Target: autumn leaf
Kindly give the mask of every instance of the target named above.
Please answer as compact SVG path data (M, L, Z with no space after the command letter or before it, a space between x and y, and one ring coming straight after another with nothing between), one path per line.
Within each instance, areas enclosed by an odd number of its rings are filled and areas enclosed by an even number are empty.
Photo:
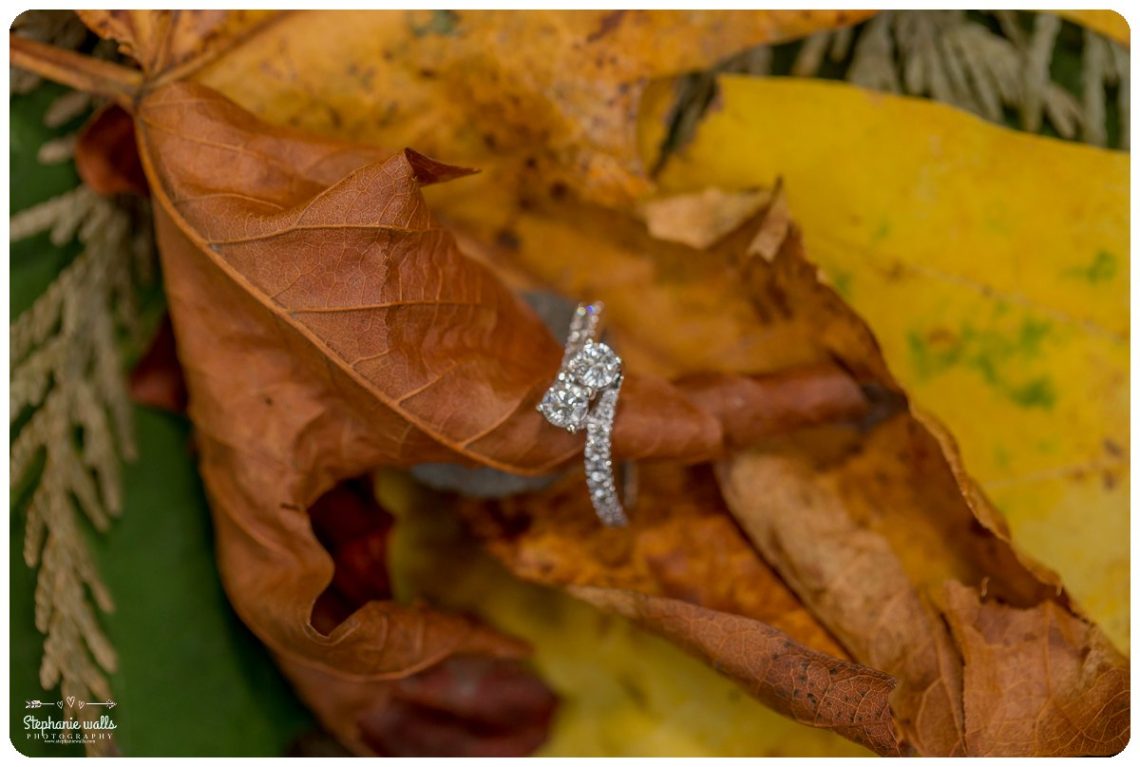
M159 12L84 12L84 20L101 34L121 41L161 83L187 73L271 123L301 127L317 133L385 147L415 146L419 151L476 167L489 168L519 184L565 184L596 200L627 203L650 186L641 164L632 123L643 87L651 79L705 67L743 48L801 37L819 29L852 24L869 15L866 11L624 11L529 12L443 11L291 12L269 19L233 12L218 20L211 12L183 12L168 20ZM168 69L202 47L208 49L180 68ZM203 44L192 32L200 26L212 34ZM170 28L174 43L157 33Z
M200 451L200 465L216 518L220 569L235 609L268 646L301 689L336 689L335 711L379 682L405 676L460 653L518 654L519 647L465 619L383 601L370 601L326 634L316 629L309 613L331 575L331 563L309 528L306 510L334 482L381 465L460 459L525 472L555 467L581 448L568 434L547 435L534 406L557 366L561 350L537 318L486 269L462 255L449 235L434 222L418 192L420 184L462 173L409 151L381 161L374 152L274 131L201 86L174 84L148 93L135 114L140 146L155 202L167 293ZM723 431L716 413L702 409L662 378L631 375L614 442L619 455L698 458L723 452ZM312 705L355 750L363 749L361 737L312 694ZM751 399L753 411L783 423L760 381ZM848 386L841 409L863 406L859 391ZM831 413L813 406L801 416L809 421Z
M730 518L708 469L646 464L639 472L637 515L628 531L603 528L594 523L588 498L580 490L581 476L575 473L547 492L498 502L468 502L463 513L489 549L521 577L566 588L569 593L600 608L624 615L676 641L739 681L763 702L797 721L832 730L880 753L898 753L899 745L887 701L895 683L891 677L850 662L839 645L759 557ZM849 703L856 698L874 701L858 711Z
M100 195L132 194L144 196L150 193L137 151L133 117L120 107L113 104L104 107L89 119L78 136L74 156L77 171L85 184Z
M139 404L176 413L185 413L188 397L183 372L177 358L176 344L170 319L166 315L160 324L146 349L130 373L129 388L131 399Z
M82 21L99 36L118 42L120 52L134 59L148 75L177 72L178 68L189 63L198 64L217 56L221 51L274 20L279 12L215 10L120 10L116 11L82 10L76 11Z
M359 721L363 737L377 754L384 756L413 756L514 757L530 755L546 738L556 699L533 675L517 664L505 660L475 656L455 656L425 672L395 682L390 700L372 707Z
M818 270L804 257L801 237L778 194L757 228L746 225L700 258L710 273L738 274L716 288L721 310L704 321L720 323L721 334L709 333L730 348L747 348L758 360L786 358L790 348L799 361L835 359L865 384L875 382L885 405L864 429L835 425L771 439L754 433L745 442L762 453L742 453L720 464L721 484L729 508L756 549L822 625L858 661L897 677L899 686L890 698L896 725L911 749L924 754L968 754L963 696L975 701L972 718L998 721L1010 713L996 700L979 695L964 679L960 652L930 598L946 582L961 582L1023 609L1060 610L1081 622L1055 575L1012 547L1007 526L965 472L952 441L936 423L899 407L905 403L866 327L819 278ZM678 246L637 237L618 218L597 213L595 226L586 228L564 251L546 245L560 238L518 236L496 254L509 267L541 265L540 276L577 275L560 267L558 257L572 258L590 236L611 244L589 249L616 274L639 272L618 264L642 263L653 278L641 294L632 280L605 297L615 311L623 352L673 366L686 359L686 336L667 329L685 326L688 307L668 291L672 270L691 270L696 254L683 260ZM615 562L613 549L580 550L590 539L572 526L570 514L548 514L559 505L549 495L518 503L530 512L514 520L509 502L496 504L490 518L505 514L498 533L477 526L493 552L517 574L546 583L566 583L568 571L589 581L597 577L584 561ZM1083 728L1105 701L1119 702L1127 660L1110 652L1115 684L1094 690L1079 679L1063 693L1066 700L1089 700L1073 726ZM685 542L698 536L677 532L669 537L672 567L689 568L709 549L685 553ZM725 607L714 592L691 587L677 592L692 603L741 615L740 604ZM654 308L654 334L638 335L635 303ZM530 232L531 223L553 226L540 209L522 214L511 232ZM618 586L653 597L662 586L643 578ZM728 323L737 303L754 317L751 325ZM685 298L694 302L709 283L691 278ZM648 550L622 553L634 562L654 561ZM1097 647L1106 643L1098 629L1083 622ZM1108 754L1124 745L1119 739L1098 745ZM611 585L607 576L590 587ZM712 582L733 579L710 573ZM676 499L676 489L661 496Z
M776 713L692 654L611 612L604 613L569 594L576 587L542 586L515 578L481 549L447 497L420 486L402 472L384 469L376 478L377 497L398 517L390 559L396 593L471 614L527 640L534 646L533 664L562 700L557 723L540 756L866 756L871 752L828 729L806 726ZM638 514L628 532L634 545L624 547L589 519L592 511L580 488L581 476L570 473L539 501L465 508L466 521L487 526L479 528L505 550L531 551L534 572L550 566L552 577L584 583L592 579L621 589L654 589L675 601L703 593L714 610L739 609L780 626L802 648L809 646L824 654L844 653L778 583L725 514L708 467L645 464L641 468ZM721 551L723 556L686 556L698 552ZM575 568L571 563L576 556L589 558ZM559 529L573 535L560 539ZM491 507L502 513L486 516ZM709 498L717 505L701 506Z
M889 476L876 483L859 474L880 450L873 449L824 470L810 458L790 459L785 454L757 454L736 459L723 469L727 501L753 542L812 610L857 659L898 676L901 687L892 700L913 745L921 753L976 755L1117 753L1127 737L1127 662L1098 630L1066 608L1063 600L1018 596L1010 591L1010 577L1001 575L1000 549L992 544L972 551L937 548L933 536L941 532L940 542L964 540L960 532L923 530L924 519L902 516L908 504L880 496L897 494L898 478ZM972 621L980 603L985 605L989 631L1002 636L1001 656L987 659L1012 683L1016 678L1034 692L994 695L994 673L975 657L974 637L955 626ZM1022 615L1025 622L1056 620L1067 627L1064 644L1043 640L1042 633L1017 630ZM940 579L928 564L949 558L959 577ZM942 584L959 599L936 607ZM1069 673L1070 666L1088 657L1088 667L1079 673ZM772 488L770 496L759 498L752 487ZM1021 731L998 737L979 735L1009 729ZM870 514L886 508L894 512L876 519ZM858 497L863 486L871 487L867 501ZM786 497L797 499L794 515ZM934 494L924 488L924 500Z
M1006 516L1020 545L1061 573L1068 587L1119 647L1128 647L1128 425L1129 244L1128 155L1007 130L935 102L868 92L838 83L729 77L720 79L719 108L709 113L690 145L676 154L659 179L667 193L688 194L714 185L728 192L772 184L779 175L813 261L875 333L891 370L918 405L944 421L961 447L969 471ZM654 153L667 109L664 105L641 116L645 152Z
M195 203L209 211L208 226L226 226L216 203L243 200L261 210L276 210L289 194L321 192L322 185L281 166L287 156L314 174L336 172L337 162L352 168L363 162L343 147L289 142L248 129L246 134L218 117L227 107L215 97L178 87L151 95L137 115L144 162L160 212L158 225L172 316L190 394L190 416L196 421L202 473L212 496L218 539L219 564L227 590L238 613L270 648L301 690L324 690L320 697L307 696L332 730L356 751L368 751L355 722L341 707L367 693L375 699L391 680L433 665L454 654L479 653L517 657L523 647L465 619L388 601L370 601L325 634L311 624L311 610L333 574L332 562L314 536L305 510L336 480L365 470L356 458L377 461L375 450L399 450L398 446L377 445L362 424L331 413L321 417L323 385L305 393L275 321L236 312L215 316L229 342L212 335L220 329L198 313L204 304L215 305L220 287L240 306L257 306L256 295L224 277L226 263L211 263L211 251L196 244L169 196L171 191L192 217ZM185 169L177 165L176 142L185 141L181 156L189 162L206 147L234 152L233 159L214 166L220 176L243 161L265 169L249 173L261 188L232 190L214 187L195 162ZM378 177L413 191L416 184L412 161L402 154L391 164L377 163ZM389 209L392 221L427 229L426 213L412 198L402 209ZM229 408L233 395L217 389L219 384L244 393L245 407L256 407L237 420ZM167 100L198 105L198 111L170 112ZM329 674L338 678L343 697L329 697ZM238 379L211 373L234 365L243 372ZM338 450L312 449L329 437L342 445ZM425 160L418 168L425 173L438 172ZM371 241L379 229L357 230ZM432 231L417 231L407 236L433 238ZM160 153L150 155L151 140L159 144ZM196 130L184 117L197 114ZM399 219L418 210L421 219ZM323 683L305 688L314 677Z
M1128 670L1121 665L1119 654L1099 631L1048 601L1032 609L1021 609L992 602L983 603L974 591L952 583L946 587L944 611L965 663L965 706L967 742L970 753L984 755L1016 752L1063 754L1117 753L1123 748L1129 727ZM1074 729L1073 722L1087 723Z
M966 675L939 613L928 606L932 593L945 584L963 583L993 599L1023 608L1067 614L1069 620L1085 626L1084 649L1111 647L1099 629L1085 621L1062 590L1057 576L1012 546L1007 525L965 472L953 441L937 422L913 411L891 415L861 438L847 441L840 430L756 444L759 452L739 453L718 466L725 500L753 544L811 610L857 660L896 676L900 682L891 704L912 747L922 754L979 754L969 736L974 727L1011 717L1011 703L978 693L976 677ZM1070 735L1085 729L1106 710L1119 710L1126 692L1126 658L1110 650L1104 665L1114 670L1111 683L1085 677L1065 681L1072 685L1057 694L1066 701L1082 701L1069 721ZM746 281L755 287L810 282L821 295L834 294L798 264L804 261L799 233L792 229L777 251L760 251L745 267ZM1113 737L1095 744L1057 739L1052 752L1012 740L1000 743L1001 754L1056 753L1114 753L1124 746L1127 730L1115 730ZM840 352L845 363L854 367L866 349L848 348ZM1041 646L1028 640L1017 650L1030 658L1041 658ZM808 312L812 303L808 292L794 306ZM971 701L971 723L963 721L963 699ZM947 621L954 620L952 605L940 611Z
M290 658L279 658L279 664L294 683L297 691L332 733L355 752L392 756L515 756L529 754L546 739L557 697L517 658L458 653L413 674L394 679L356 678L328 673ZM388 547L395 520L377 503L367 477L343 482L321 496L309 509L313 533L335 563L332 580L313 605L311 623L315 630L326 635L370 602L390 601L393 596L389 578Z
M595 605L646 624L717 667L723 673L742 682L751 693L778 712L811 726L828 728L883 755L900 755L899 737L892 721L889 700L896 681L887 674L806 649L792 641L783 633L763 623L734 615L714 612L688 602L649 597L644 594L575 586L570 593Z
M628 531L600 528L591 517L589 499L580 491L580 475L573 473L547 491L493 502L470 500L461 505L462 514L491 553L507 562L520 577L558 586L603 588L692 602L723 613L741 615L769 624L815 650L843 657L845 652L757 554L728 515L709 467L686 467L669 464L647 464L638 470L637 521ZM714 559L702 556L711 550L719 553Z

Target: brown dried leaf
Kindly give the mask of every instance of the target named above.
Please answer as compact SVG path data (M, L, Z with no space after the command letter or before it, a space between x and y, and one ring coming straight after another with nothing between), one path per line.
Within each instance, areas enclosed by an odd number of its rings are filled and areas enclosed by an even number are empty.
M726 427L726 441L734 445L759 445L762 451L734 457L721 466L722 487L729 507L760 554L854 659L899 678L892 702L900 732L916 752L943 755L968 753L961 653L931 598L948 580L978 587L990 596L1027 609L1046 604L1073 617L1075 613L1056 576L1013 548L1005 525L962 468L952 442L935 423L905 411L905 397L892 379L867 328L819 278L778 193L758 227L744 226L697 259L689 249L650 240L618 215L572 206L564 213L540 206L517 214L506 246L487 251L487 258L516 274L568 292L602 296L613 313L618 347L634 363L675 375L696 359L714 369L761 369L764 364L841 364L872 398L872 410L860 428L845 426L807 430L778 438L741 426ZM555 583L572 558L582 568L612 552L584 549L587 537L557 513L549 519L534 512L534 531L518 520L507 524L491 548L519 575ZM731 394L740 381L702 397L698 386L689 397L731 424ZM748 615L741 605L719 602L715 590L692 588L677 596L708 608ZM1002 718L994 700L980 696L974 716ZM619 587L655 596L660 584L642 579ZM788 385L797 408L807 409L810 387ZM1074 736L1088 727L1094 713L1090 708L1071 724ZM591 252L591 271L573 270L577 252ZM683 553L688 532L678 532L669 543ZM716 350L704 361L698 338ZM650 554L634 549L629 558L648 561ZM549 508L553 499L544 496L533 508ZM561 520L566 532L556 535L549 528ZM568 563L559 565L556 553L565 548ZM707 571L700 580L717 583L717 574Z
M781 247L791 227L782 194L773 195L773 203L706 251L651 237L642 222L621 213L566 198L554 202L537 200L520 209L496 207L496 199L459 197L456 189L429 189L432 201L456 192L441 202L449 212L448 224L460 232L465 251L471 252L513 283L605 302L608 329L628 368L669 378L704 376L710 373L758 375L852 360L846 369L857 382L874 381L878 389L897 390L877 355L876 341L834 292L819 289L815 268L807 261L788 259L762 274L755 284L741 278L741 266L753 247ZM730 430L740 425L725 421Z
M638 497L630 528L618 530L597 525L579 474L573 474L547 492L487 503L467 502L462 509L467 520L492 553L524 579L567 588L568 592L601 608L623 614L672 639L722 670L775 710L811 726L830 729L882 754L900 752L887 698L896 683L890 676L850 662L845 652L805 609L749 544L729 516L708 467L652 463L640 468Z
M370 709L359 719L364 740L381 756L420 756L505 757L529 755L545 740L557 702L555 697L533 674L514 661L476 656L456 656L425 672L395 682L390 703Z
M76 145L74 157L77 172L85 184L101 195L132 194L143 196L149 195L148 185L138 155L133 120L130 114L117 105L112 104L102 108L91 117L81 130Z
M862 528L845 514L841 502L818 480L819 468L788 459L781 453L744 455L725 465L721 480L727 502L762 556L776 567L792 589L853 654L864 663L898 677L900 685L893 701L903 730L916 751L926 754L965 755L961 702L961 668L945 627L910 582L886 540Z
M349 677L279 656L278 663L308 706L333 735L355 755L410 756L522 756L530 754L546 739L557 700L548 688L517 659L462 653L448 657L418 673L395 680Z
M374 433L358 445L363 465L464 459L519 472L537 473L568 460L579 448L574 437L548 428L532 407L557 368L562 351L534 314L486 269L461 255L450 235L433 221L419 194L419 186L465 173L408 151L380 163L375 152L273 132L201 86L171 85L147 95L137 116L148 171L162 183L160 234L166 250L187 253L174 268L190 271L186 279L169 280L172 293L190 295L193 283L209 281L241 295L234 304L249 309L304 361ZM634 372L629 376L614 446L619 456L702 458L720 451L723 434L718 420L664 380ZM201 331L207 345L189 350L191 330L178 329L187 376L195 378L194 360L208 360L211 368L226 346ZM773 417L760 385L748 417ZM251 344L255 341L219 327L217 337ZM216 424L220 434L234 430L233 424ZM196 416L206 426L211 413L206 410Z
M227 46L272 18L278 12L258 11L230 11L214 9L210 10L80 10L76 12L85 24L100 37L117 41L121 52L134 58L146 73L153 76L195 59L217 54L219 48Z
M178 360L172 325L168 314L163 320L144 353L130 373L129 382L129 391L131 399L138 404L175 413L184 413L188 398L183 372Z
M989 742L988 748L1006 754L1052 754L1060 742L1083 753L1112 753L1127 741L1127 728L1118 726L1110 737L1095 724L1102 701L1126 694L1127 660L1111 651L1099 629L1082 621L1054 574L1014 549L1003 521L965 472L952 442L940 427L921 415L897 413L863 435L835 427L759 443L758 449L723 461L718 470L727 503L753 544L816 616L857 660L896 676L900 684L891 701L907 740L920 754L977 754L987 750L973 735L979 728L989 730L1018 715L1009 702L977 688L982 678L963 665L962 640L946 628L956 617L932 603L946 584L961 590L964 584L1013 607L992 611L995 632L1025 610L1063 616L1071 627L1076 652L1096 652L1100 669L1112 672L1069 680L1061 704L1073 717L1053 720L1049 738ZM811 311L813 277L799 264L807 265L794 229L778 250L763 250L744 264L746 279L758 292L778 285L789 293L797 282L806 289L794 305L798 311ZM870 371L882 366L876 348L851 346L840 350L845 366ZM1033 659L1010 659L1008 669L1042 664L1040 643L1020 649ZM1098 740L1084 736L1094 726L1103 737ZM831 293L816 283L815 293Z
M596 523L580 472L573 472L550 489L537 494L510 497L494 502L466 501L461 512L492 554L507 564L518 576L544 584L570 587L585 586L634 592L698 604L723 613L734 613L768 623L815 650L845 657L845 653L755 552L730 518L708 466L684 467L669 463L646 463L638 469L637 498L629 528L612 530Z
M291 659L281 659L281 667L325 726L355 753L400 756L482 755L487 756L526 756L545 740L556 700L552 692L516 659L457 654L412 675L394 680L345 677L308 667ZM341 483L320 497L310 508L313 532L334 561L334 577L313 606L311 625L325 635L369 602L392 600L388 562L389 538L395 522L377 502L371 482L364 478Z
M386 159L372 151L270 129L203 86L176 84L151 90L138 105L136 128L153 198L167 294L200 450L201 471L212 500L222 577L236 612L269 647L314 709L328 722L381 696L384 685L463 653L516 657L524 647L464 618L382 600L369 601L339 622L314 619L314 605L334 576L333 561L314 536L306 510L336 482L381 465L407 465L427 461L467 461L519 472L540 472L561 464L580 450L580 440L546 425L533 408L560 363L561 349L535 315L486 268L462 255L451 236L434 221L421 197L420 185L465 174L408 150ZM632 371L626 384L615 440L617 454L698 459L723 452L723 429L715 413L699 408L676 385ZM770 412L763 381L738 412L766 423L782 423L789 417ZM357 725L341 716L336 733L356 751L366 747ZM863 402L847 397L838 408L862 410Z
M1064 756L1119 753L1127 744L1129 729L1129 683L1127 662L1100 631L1051 601L1045 601L1025 610L981 599L976 591L950 581L945 590L945 616L965 662L965 707L967 748L974 755L1046 754Z
M882 755L902 755L890 708L889 697L896 683L890 675L808 649L772 627L744 617L712 611L687 602L650 597L640 593L590 587L571 587L568 592L590 603L647 625L715 666L724 673L740 682L756 697L777 712L809 726L827 728Z
M325 635L309 622L313 606L333 576L333 562L312 533L306 509L338 479L357 475L384 459L401 460L409 453L449 454L376 399L351 372L331 373L334 366L309 325L294 321L268 293L283 288L264 281L296 279L289 297L295 307L324 299L348 301L352 294L363 307L386 302L368 286L359 261L371 250L383 275L392 263L391 290L405 276L403 302L420 312L413 275L425 276L424 267L464 269L445 234L433 227L419 198L417 173L431 179L450 172L409 153L378 163L374 154L265 132L229 104L200 88L176 86L149 94L137 116L143 159L154 193L168 299L190 395L189 413L196 424L202 471L215 513L220 571L234 607L304 690L305 680L335 677L344 695L335 701L338 714L392 680L431 666L456 653L518 656L525 648L467 619L386 601L369 601ZM346 321L365 343L384 343L387 335L376 320L345 310ZM474 269L470 280L456 287L491 300L512 300L485 275ZM321 256L323 241L355 259ZM441 302L452 296L421 284L417 288ZM455 302L458 312L479 313L469 298ZM351 746L362 748L359 733L338 732ZM422 365L416 371L405 361L405 375L429 375ZM238 242L207 244L202 234ZM305 280L304 267L328 266ZM329 182L347 175L347 181L327 192Z

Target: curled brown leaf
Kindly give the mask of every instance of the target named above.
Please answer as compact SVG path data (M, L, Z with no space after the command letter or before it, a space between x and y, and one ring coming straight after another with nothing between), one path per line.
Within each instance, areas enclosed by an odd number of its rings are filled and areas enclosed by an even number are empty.
M736 680L773 710L810 726L827 728L882 755L902 755L901 745L890 708L890 695L896 683L890 675L806 648L770 626L744 617L712 611L691 603L652 597L640 593L580 586L569 588L570 593L603 609L610 610L648 626L717 667L723 673Z
M992 753L1015 754L1110 753L1128 740L1127 727L1118 719L1110 737L1098 721L1104 700L1119 702L1127 691L1127 661L1109 648L1101 630L1084 622L1054 574L1013 547L1007 526L963 468L953 441L937 423L908 409L893 414L863 432L834 427L758 442L753 450L737 454L717 467L726 502L754 545L810 609L858 661L895 675L900 684L891 701L904 735L918 753L936 755ZM1072 628L1070 652L1097 654L1097 676L1070 675L1062 697L1068 717L1053 717L1048 737L1003 739L1001 747L974 736L979 730L992 731L1019 714L1013 700L987 694L979 686L987 677L971 661L952 615L938 600L944 587L953 595L976 589L1010 607L986 611L992 634L1006 631L1026 613L1054 615ZM759 311L811 312L813 305L836 304L835 294L817 280L793 226L782 241L755 239L740 263L745 279L758 299L770 299ZM875 380L886 390L893 388L875 344L835 344L832 349L845 367ZM1040 672L1047 664L1048 646L1030 643L1017 649L1027 657L1004 659L1006 672L1018 665ZM866 327L847 309L849 334ZM797 300L783 303L780 297L799 293ZM1085 737L1089 731L1101 732L1102 739ZM1048 684L1038 675L1032 684Z
M282 659L282 667L323 724L355 753L388 756L519 756L529 754L545 740L557 699L544 683L516 658L459 653L413 674L392 680L344 677L301 666L291 659ZM341 483L321 496L309 510L314 533L335 564L333 579L314 604L310 624L325 635L369 602L392 600L387 548L395 519L377 503L371 481L364 477Z
M580 440L548 426L533 408L558 366L562 350L535 315L485 267L465 257L427 210L419 187L465 173L407 150L387 158L377 152L269 128L202 86L175 84L150 90L135 113L140 152L152 191L167 294L218 539L218 556L224 584L239 615L270 648L300 690L326 690L303 694L324 719L365 704L385 683L417 673L456 655L518 656L525 648L476 622L376 598L319 628L313 621L314 605L336 575L333 560L312 534L307 509L335 483L381 465L407 465L428 461L468 461L522 473L547 471L581 451ZM722 422L663 379L632 371L614 437L618 455L702 459L723 452ZM759 397L744 413L769 422L771 402ZM337 733L354 748L365 748L355 725Z
M966 740L969 753L982 756L1041 754L1065 756L1118 754L1128 744L1130 687L1127 662L1099 630L1050 600L1022 609L981 598L977 591L950 581L945 589L943 610L965 665L965 694Z
M89 28L101 37L118 42L120 51L136 60L146 74L153 77L194 60L210 58L276 16L278 12L256 11L230 11L219 9L201 10L78 10L78 15Z
M77 141L74 158L77 171L84 183L101 195L130 194L145 196L150 192L137 152L133 119L124 109L116 105L109 105L96 112L83 127Z

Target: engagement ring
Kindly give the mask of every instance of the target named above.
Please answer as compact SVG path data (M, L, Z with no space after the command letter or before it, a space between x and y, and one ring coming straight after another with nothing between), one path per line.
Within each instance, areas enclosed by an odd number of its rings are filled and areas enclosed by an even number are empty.
M588 491L598 517L606 525L623 526L627 520L617 494L611 455L611 440L618 395L622 381L622 361L607 344L596 340L603 303L578 305L572 320L561 367L553 383L537 407L549 423L573 433L584 427L586 431L585 468Z

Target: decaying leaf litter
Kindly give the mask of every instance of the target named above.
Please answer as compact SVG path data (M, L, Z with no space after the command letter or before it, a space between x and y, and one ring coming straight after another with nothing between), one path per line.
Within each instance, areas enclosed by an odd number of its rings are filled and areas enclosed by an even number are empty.
M276 651L368 675L405 674L459 649L513 654L509 642L475 626L457 632L449 617L373 602L322 641L301 637L310 617L296 594L263 595L243 613L241 593L262 587L249 561L268 552L241 532L224 533L227 498L267 510L254 515L289 556L319 559L299 596L309 606L328 577L327 557L314 542L303 510L333 482L375 466L462 457L516 470L545 470L570 458L572 446L531 444L539 427L522 404L539 392L558 349L546 330L500 288L500 280L555 283L571 294L596 289L614 309L614 331L635 370L644 364L644 383L630 389L618 427L617 450L629 457L720 458L719 479L759 567L772 566L822 625L857 659L897 677L898 693L867 720L815 692L787 710L799 719L807 709L822 724L886 753L903 747L925 753L983 753L1013 742L1030 751L1060 744L1079 753L1117 750L1127 712L1125 662L1093 627L1058 649L1073 656L1098 648L1064 683L1117 712L1096 738L1058 739L1075 713L1044 694L1009 703L984 694L961 668L953 642L973 653L969 623L985 613L985 634L1020 615L1065 615L1085 626L1051 574L1012 549L1003 523L965 474L946 436L908 411L867 330L829 289L820 286L779 197L715 251L714 257L646 239L638 223L592 204L626 205L649 180L630 161L628 144L603 132L585 141L573 124L563 129L568 145L588 144L585 152L554 148L511 167L496 216L472 216L480 201L443 195L438 207L463 236L476 238L488 269L473 264L418 204L419 184L456 175L455 170L412 154L395 155L305 139L257 124L207 90L177 84L203 19L175 25L172 50L153 50L154 21L114 19L104 30L128 36L133 50L167 86L156 87L135 109L142 157L159 201L158 225L167 289L199 434L225 436L201 456L219 522L221 566L238 611ZM783 547L779 515L732 497L734 481L749 487L759 475L818 513L820 530L867 532L851 567L881 564L891 576L852 585L865 600L881 587L916 626L961 612L955 636L936 635L929 656L871 644L848 595ZM407 302L403 279L442 266L473 275L475 289L446 302L433 293L428 336L441 340L441 361L409 353L401 325L382 318ZM586 219L599 222L616 266L638 267L608 272L574 254L527 269L528 229L563 230ZM410 661L401 655L399 631L372 666L351 651L371 608L430 632L435 624L450 640ZM873 420L827 402L814 409L789 397L786 381L827 378L838 360L850 383L842 391L892 403ZM333 227L350 250L372 258L384 274L370 290L383 299L397 277L395 306L363 302L360 265L336 265L330 274L309 272L327 246L306 228ZM679 611L709 610L698 595L659 603L635 594L593 598L670 633ZM705 321L726 352L693 358L685 353L699 338L648 332L644 318L651 309L658 327L683 327L691 306L712 298L719 310ZM265 363L254 377L260 402L218 383L208 372L255 348ZM257 175L254 186L237 186L187 159L195 141ZM257 254L265 238L293 240L297 259L288 275ZM533 340L550 351L489 373L486 358L510 359L512 347ZM962 594L979 588L1024 612L974 611ZM519 318L503 336L490 336L494 320L470 320L488 305ZM406 200L380 214L350 204L362 191ZM483 393L464 392L466 412L446 413L458 398L447 390L449 378L486 384ZM937 534L961 529L962 547L920 558ZM333 696L332 710L353 711L352 699L377 683L363 680ZM226 293L240 316L202 320L210 303ZM882 498L892 498L914 529L876 516ZM1022 705L1046 724L1041 735L1016 731L1025 713ZM448 328L467 338L453 349L480 349L466 356L446 348ZM742 620L729 609L709 621L710 630ZM346 226L382 232L380 239L352 240ZM275 393L295 409L284 420L272 411ZM291 18L265 26L265 35L287 35ZM641 75L695 66L691 53L679 61ZM313 448L314 434L338 446L329 455ZM702 635L670 635L700 652ZM538 205L528 197L549 177L554 179ZM249 424L235 423L224 414L260 412ZM388 393L375 385L392 377L406 388ZM841 424L794 430L819 420L820 412ZM375 323L392 337L358 338ZM225 46L202 70L221 71ZM776 424L741 436L737 424ZM284 489L289 495L276 510L267 500ZM726 459L725 446L757 450ZM269 331L262 316L289 317ZM741 677L758 674L744 654ZM937 705L916 702L937 687ZM508 551L526 552L526 533ZM258 46L234 47L236 61ZM355 363L384 360L361 373ZM995 744L978 733L1004 732ZM283 483L273 464L291 468ZM336 374L320 359L339 359ZM578 596L597 593L575 585Z

